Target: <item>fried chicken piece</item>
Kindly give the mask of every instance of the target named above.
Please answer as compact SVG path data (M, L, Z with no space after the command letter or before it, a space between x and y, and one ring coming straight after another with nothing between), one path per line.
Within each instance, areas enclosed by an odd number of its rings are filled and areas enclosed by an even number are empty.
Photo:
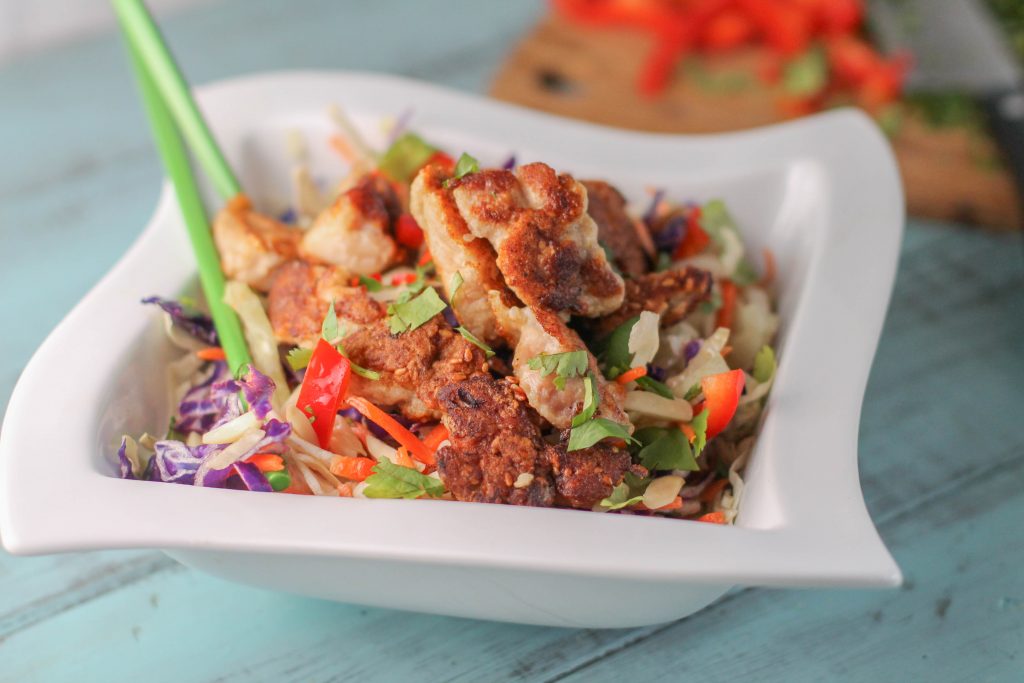
M292 261L277 269L268 294L268 316L277 339L281 343L312 346L321 333L322 322L332 301L339 321L339 329L351 332L384 317L385 307L370 297L363 287L349 287L344 276L337 268L310 264L304 261Z
M596 321L595 330L599 335L608 334L624 322L646 310L660 314L662 326L667 326L682 320L701 302L707 299L711 292L713 277L706 271L688 266L682 269L654 272L626 282L626 295L622 306L615 312Z
M551 480L550 467L555 449L542 439L536 416L526 403L524 396L508 380L496 380L488 376L480 376L460 382L453 383L440 390L439 398L444 410L442 421L449 432L449 444L437 451L438 473L447 488L457 500L479 502L539 506L550 506L554 500L555 488Z
M397 335L391 335L387 318L381 318L346 336L342 342L346 353L352 362L380 373L380 379L372 380L353 374L350 389L353 394L363 396L383 408L397 408L409 419L440 418L440 404L436 395L443 386L488 373L488 366L484 352L451 328L439 314L420 327Z
M214 220L212 230L225 275L230 279L241 281L257 290L264 291L269 287L274 271L282 264L296 257L301 231L253 210L251 203L243 194L231 200L219 211Z
M518 168L515 172L493 169L476 172L449 183L459 213L472 234L490 241L497 255L497 266L510 289L529 307L594 317L610 313L620 306L624 294L623 279L614 272L597 240L597 226L587 212L587 193L583 186L568 175L557 175L553 169L542 163L532 163Z
M375 175L367 175L339 195L332 205L319 214L299 244L299 253L304 259L337 266L344 275L370 275L382 271L396 260L400 252L392 236L392 223L401 211L397 197L387 181Z
M647 470L639 465L633 465L629 452L614 447L604 442L600 442L589 448L568 452L564 443L553 449L552 469L558 494L558 503L581 509L591 509L601 501L611 495L613 488L621 483L626 472L631 472L641 478L647 476Z
M623 424L630 423L620 404L625 395L623 387L605 380L594 358L578 335L558 315L542 309L514 308L507 311L500 320L503 328L515 332L515 352L512 362L513 371L533 408L550 423L560 429L568 428L574 416L580 412L584 401L584 377L565 377L562 389L555 384L559 377L553 373L544 376L541 369L530 368L530 361L538 356L580 351L586 352L588 369L596 379L600 399L598 415Z
M598 240L612 252L614 262L622 272L633 278L639 277L649 270L648 258L642 246L634 221L626 211L626 201L619 191L607 182L599 180L583 180L582 185L587 189L588 205L587 211L598 227Z
M410 211L424 232L425 240L448 299L460 323L479 338L492 345L503 345L504 338L492 309L518 305L518 301L506 285L496 263L494 250L487 241L473 236L458 211L451 193L444 185L450 178L439 165L427 165L415 178L410 191ZM464 280L453 300L451 286L455 273L459 273Z

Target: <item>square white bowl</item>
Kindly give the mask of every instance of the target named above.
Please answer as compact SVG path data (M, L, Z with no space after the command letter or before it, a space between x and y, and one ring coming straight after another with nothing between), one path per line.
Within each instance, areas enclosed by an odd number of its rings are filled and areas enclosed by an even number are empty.
M307 134L315 173L336 180L345 170L323 143L330 131L326 107L339 102L371 138L381 139L378 122L412 106L414 129L453 152L468 150L486 163L498 163L513 151L520 161L541 160L580 177L608 178L636 203L645 201L645 186L665 187L673 200L724 198L755 254L770 246L777 258L780 314L779 371L746 476L747 488L736 527L655 518L478 504L261 495L116 478L115 449L122 433L160 432L170 413L162 367L172 355L152 312L138 304L145 295L173 296L194 285L194 263L172 192L167 188L149 225L127 254L57 327L29 362L12 396L0 439L0 527L7 550L18 555L109 548L160 548L187 565L244 583L341 601L462 616L565 626L622 627L664 622L700 609L734 586L896 586L902 577L869 518L860 491L856 457L861 401L894 278L903 223L903 197L890 146L867 117L853 110L830 112L773 127L729 135L683 136L626 132L563 119L408 80L370 74L297 72L251 76L200 88L199 101L249 194L260 203L281 207L288 196L287 130Z

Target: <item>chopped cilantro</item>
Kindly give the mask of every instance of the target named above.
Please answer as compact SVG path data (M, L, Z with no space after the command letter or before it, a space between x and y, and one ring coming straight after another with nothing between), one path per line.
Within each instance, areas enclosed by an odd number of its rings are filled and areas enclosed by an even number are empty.
M638 454L641 464L649 470L684 470L695 471L699 469L689 443L681 430L674 427L648 427L640 430L634 435L643 445Z
M629 485L625 483L621 483L613 488L611 495L600 501L599 505L603 508L610 510L616 510L633 505L641 501L643 496L638 496L630 497L630 489Z
M464 152L459 158L454 169L454 178L459 179L471 173L476 173L479 169L479 164L477 160L469 154Z
M584 383L584 399L582 408L580 413L573 417L571 424L573 428L578 427L592 418L596 411L599 398L595 376L591 373L587 373Z
M312 353L312 349L295 347L289 350L286 359L292 370L297 371L302 369L308 366Z
M595 418L571 429L567 451L575 451L590 447L606 438L616 438L631 442L636 441L630 436L625 425L603 418Z
M690 424L695 434L695 438L692 445L694 458L699 456L705 447L707 442L707 422L710 411L706 408L694 418Z
M815 47L785 65L782 76L782 86L787 94L798 97L808 97L816 95L826 86L828 79L828 66L823 49Z
M759 350L755 356L753 370L753 376L756 381L760 383L764 383L770 380L774 376L777 366L774 352L771 346L765 345Z
M690 387L686 393L683 398L688 401L694 400L702 391L700 383L696 383Z
M453 275L450 281L449 288L450 293L449 298L450 302L454 305L455 297L457 292L464 282L464 278L458 270Z
M408 183L413 177L430 159L438 150L413 133L407 132L398 138L382 155L378 168L392 179L399 182Z
M564 389L566 379L578 376L582 377L587 371L588 363L588 356L586 350L575 351L552 354L541 354L529 360L528 365L531 369L540 370L542 378L555 372L556 376L554 383L559 390Z
M369 498L397 498L414 499L426 495L436 498L444 494L444 486L439 480L422 474L413 469L396 465L386 460L381 460L372 469L373 473L365 480L368 485L364 491L364 495Z
M632 366L633 353L628 350L629 338L634 325L640 320L638 315L624 322L611 333L600 345L602 349L600 355L609 380L614 378Z
M444 310L448 306L432 287L426 287L419 295L414 298L403 301L397 301L388 306L390 331L393 335L416 329Z
M338 322L335 310L335 303L332 297L328 311L323 320L321 330L321 335L324 340L332 343L339 337L339 329Z
M366 287L367 291L372 292L378 292L382 290L383 286L381 282L373 278L362 275L360 275L359 280L360 284Z
M665 398L671 399L676 398L667 385L648 376L644 376L634 380L641 389L655 393Z
M467 329L461 325L455 328L457 332L470 342L478 347L485 352L485 356L489 358L495 355L495 352L485 343L474 335Z

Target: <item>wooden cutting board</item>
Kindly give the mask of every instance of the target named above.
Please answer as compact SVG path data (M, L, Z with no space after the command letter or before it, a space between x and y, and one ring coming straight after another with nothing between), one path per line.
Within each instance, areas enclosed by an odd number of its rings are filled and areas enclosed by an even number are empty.
M492 84L491 94L497 98L546 111L604 124L648 131L700 133L721 132L775 123L785 118L778 105L779 91L756 76L765 56L756 49L724 56L693 58L681 64L668 89L655 100L638 96L634 80L651 45L646 35L625 29L601 29L577 26L553 15L542 19L508 56ZM903 110L892 140L903 178L910 215L981 225L998 229L1020 229L1022 213L1011 178L999 162L998 151L984 132L962 127L932 127L911 110Z

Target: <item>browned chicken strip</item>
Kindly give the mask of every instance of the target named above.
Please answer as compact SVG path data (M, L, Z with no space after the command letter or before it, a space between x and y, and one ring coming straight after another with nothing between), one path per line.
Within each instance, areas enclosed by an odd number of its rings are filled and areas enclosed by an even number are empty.
M212 230L215 242L220 255L222 268L229 279L241 281L257 290L264 291L269 287L275 270L284 263L296 257L301 231L255 211L247 198L241 195L229 201L219 212L214 219Z
M397 408L409 419L441 418L437 393L443 386L488 373L488 365L483 351L453 330L440 314L418 328L396 335L390 334L388 321L382 318L350 334L343 339L344 350L354 363L380 373L380 379L372 380L353 374L350 392L362 396L384 408Z
M592 217L598 228L598 240L611 252L613 261L622 272L632 278L639 277L649 270L648 258L641 244L634 221L626 211L626 201L619 191L607 182L599 180L583 180L582 185L587 189L588 205L588 214Z
M630 472L639 477L647 477L647 470L639 465L634 465L628 452L601 442L589 448L570 452L566 452L566 443L561 443L554 451L552 469L554 473L559 503L582 509L591 509L601 501L611 495L613 488L621 483L626 472Z
M400 251L392 237L392 223L401 210L397 197L387 181L375 175L367 175L339 195L332 205L320 213L302 238L299 248L300 255L307 260L329 264L340 268L344 275L370 275L382 271L397 259Z
M500 320L503 328L515 332L515 352L512 362L513 370L532 407L554 426L560 429L568 429L574 416L580 412L584 399L584 379L580 377L564 378L564 386L556 386L557 374L544 375L542 370L530 366L530 361L539 356L581 351L587 354L589 372L596 378L600 399L597 415L628 425L628 418L621 407L624 391L621 386L607 382L601 373L596 361L576 332L570 328L558 315L542 309L516 308L507 311Z
M555 450L541 438L537 417L526 403L525 398L509 381L481 376L445 386L438 394L443 407L443 422L449 433L449 444L437 451L438 473L447 488L457 500L479 502L539 506L549 506L553 503L555 491L550 472L550 464Z
M412 185L410 196L410 211L424 232L426 243L449 301L460 323L475 335L491 345L501 345L505 341L492 308L518 305L518 301L505 284L496 264L494 250L486 240L476 238L469 231L456 206L450 191L445 185L450 178L438 165L428 165L418 175ZM463 280L453 300L451 286L456 272Z
M541 162L518 167L515 172L493 169L473 173L451 182L450 186L459 213L472 234L490 241L497 255L497 266L510 289L528 306L589 317L609 314L620 306L624 293L622 278L614 272L597 240L597 227L587 212L587 193L583 186L568 175L557 175L553 169Z
M385 316L385 306L369 297L364 287L348 287L346 277L336 268L310 264L304 261L292 261L282 266L277 270L268 294L268 315L276 337L280 343L311 346L320 335L322 323L332 300L341 330L352 332Z
M608 334L622 323L644 311L650 311L661 315L661 325L666 326L678 322L687 316L696 306L710 295L713 277L706 271L691 267L682 269L650 273L626 282L626 295L622 306L617 311L596 321L595 330L598 334Z

